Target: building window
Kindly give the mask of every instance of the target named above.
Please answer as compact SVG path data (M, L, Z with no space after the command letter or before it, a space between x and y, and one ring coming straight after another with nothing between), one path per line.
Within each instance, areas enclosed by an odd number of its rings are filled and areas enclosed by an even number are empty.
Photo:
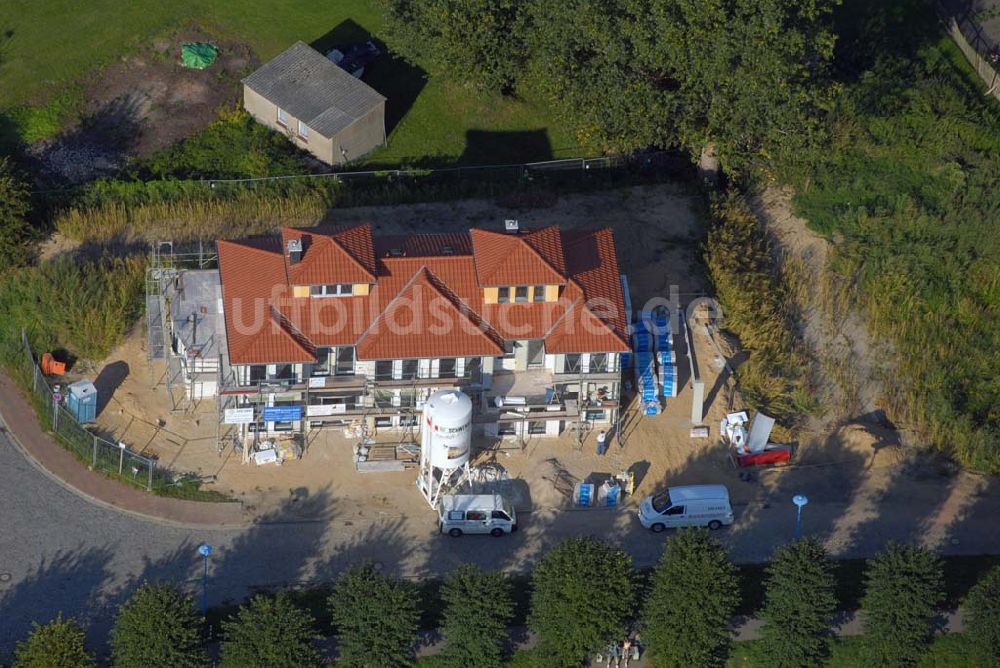
M355 350L353 346L337 347L336 358L336 364L335 375L353 375L355 363Z
M590 357L589 370L590 373L604 373L608 371L608 357L607 353L591 353Z
M564 373L579 373L581 369L581 354L565 354Z
M470 357L465 359L465 377L474 380L479 380L481 375L482 357Z
M353 293L353 284L328 284L326 285L316 285L310 286L310 296L315 297L342 296L351 296Z
M530 421L528 424L528 433L532 435L541 435L546 433L546 423L543 421Z
M287 126L289 121L289 117L287 111L284 110L278 106L277 111L277 123L283 126Z
M498 290L498 303L505 304L510 302L510 287L499 287Z
M516 425L512 422L502 422L498 424L498 436L512 436L516 435Z
M536 285L533 289L533 302L545 302L545 285Z
M452 358L439 359L439 372L438 376L441 378L456 378L456 360Z
M298 134L300 138L304 140L308 140L309 136L309 127L300 120L298 123Z
M528 302L528 286L517 286L515 289L515 302L523 303Z
M530 340L527 342L528 354L527 364L528 368L540 368L544 366L545 361L544 344L544 340Z
M375 376L376 380L388 380L393 378L393 364L392 360L377 360L375 367Z
M404 380L411 380L417 378L418 372L418 359L404 359L402 362L402 374L401 378Z
M317 348L316 352L317 360L315 364L313 365L311 375L314 376L325 376L330 374L330 364L331 348Z
M374 423L376 428L388 428L392 426L392 418L388 416L384 416L380 417L375 417Z
M249 368L249 382L254 383L266 380L267 372L266 374L267 369L266 365L251 365Z

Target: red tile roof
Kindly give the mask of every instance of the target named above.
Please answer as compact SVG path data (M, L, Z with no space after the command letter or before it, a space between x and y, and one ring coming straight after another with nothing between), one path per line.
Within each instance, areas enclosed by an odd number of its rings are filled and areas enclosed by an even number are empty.
M422 266L390 302L357 343L357 356L362 359L393 359L419 357L490 356L504 355L503 339L480 317L464 304L434 276ZM418 344L420 355L414 355L415 344L414 337L423 337Z
M370 226L361 225L344 230L337 230L326 228L282 228L282 248L286 250L285 263L289 284L294 285L313 285L343 283L373 283L376 279L375 255ZM292 265L287 254L288 240L297 239L302 242L302 255L300 261Z
M553 226L537 231L518 234L509 234L477 229L470 230L478 278L480 286L504 286L550 284L565 285L565 262L558 228Z
M516 236L471 229L470 233L428 234L373 239L368 225L342 230L284 230L279 238L217 242L231 364L253 364L312 361L316 346L357 345L358 359L384 359L502 355L504 340L544 339L548 353L628 351L623 297L612 231L560 233L556 226ZM558 302L484 304L484 274L510 285L563 284ZM293 297L290 288L306 278L319 278L321 283L372 283L369 295L325 298ZM287 239L309 237L300 263L287 265ZM389 248L401 248L402 256L388 255Z

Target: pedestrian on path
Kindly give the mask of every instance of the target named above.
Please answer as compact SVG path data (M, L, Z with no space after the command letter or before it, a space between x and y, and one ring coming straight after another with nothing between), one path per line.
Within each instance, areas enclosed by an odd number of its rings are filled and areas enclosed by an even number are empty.
M606 453L607 449L607 435L606 431L602 430L597 436L596 453L598 456L602 456Z

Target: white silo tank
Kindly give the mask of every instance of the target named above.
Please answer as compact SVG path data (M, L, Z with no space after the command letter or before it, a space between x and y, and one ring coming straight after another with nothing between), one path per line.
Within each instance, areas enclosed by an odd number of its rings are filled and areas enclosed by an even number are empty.
M432 394L425 403L422 427L425 435L422 441L422 447L429 453L430 467L445 470L452 470L466 466L469 459L471 447L472 402L468 396L456 390L442 390Z

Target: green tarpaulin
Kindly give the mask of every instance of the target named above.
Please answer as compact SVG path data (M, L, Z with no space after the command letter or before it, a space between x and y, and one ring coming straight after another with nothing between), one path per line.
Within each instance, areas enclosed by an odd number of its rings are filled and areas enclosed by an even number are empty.
M184 43L181 49L181 64L185 67L196 69L205 69L214 63L218 55L218 50L214 45L207 43Z

